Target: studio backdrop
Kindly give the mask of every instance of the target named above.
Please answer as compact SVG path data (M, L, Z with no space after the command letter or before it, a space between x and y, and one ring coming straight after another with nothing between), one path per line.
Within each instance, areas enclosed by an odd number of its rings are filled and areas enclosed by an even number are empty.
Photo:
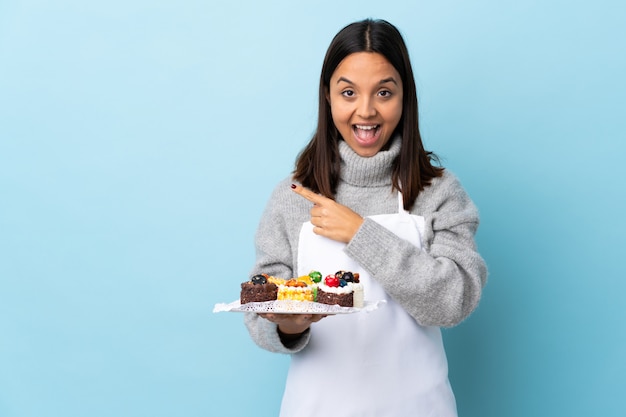
M478 245L489 266L489 279L479 307L462 325L443 331L460 417L623 416L626 366L625 280L626 146L626 6L620 1L324 1L152 1L4 0L0 2L0 417L277 416L289 357L262 351L251 342L239 313L212 313L215 303L234 301L254 262L253 238L260 215L276 183L291 172L296 156L312 135L316 122L318 80L324 54L333 35L347 23L369 17L387 19L400 29L408 44L418 88L422 132L426 147L440 156L443 165L458 176L481 211ZM329 386L310 386L312 391L349 397L359 388Z

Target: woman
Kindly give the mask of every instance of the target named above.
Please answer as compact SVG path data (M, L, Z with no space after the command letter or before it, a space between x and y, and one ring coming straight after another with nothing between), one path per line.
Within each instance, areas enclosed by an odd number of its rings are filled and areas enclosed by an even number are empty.
M432 164L433 154L424 150L419 131L415 83L405 43L396 28L388 22L368 19L348 25L335 36L325 56L319 87L319 115L316 133L297 159L295 172L276 187L264 212L256 236L257 258L252 274L264 273L285 278L307 274L313 269L327 273L342 269L360 272L367 300L388 300L384 306L373 312L326 317L319 315L246 314L245 321L253 340L264 349L292 355L280 416L456 416L456 406L447 375L447 363L439 327L456 325L470 314L477 305L488 273L473 239L479 222L477 209L452 173Z

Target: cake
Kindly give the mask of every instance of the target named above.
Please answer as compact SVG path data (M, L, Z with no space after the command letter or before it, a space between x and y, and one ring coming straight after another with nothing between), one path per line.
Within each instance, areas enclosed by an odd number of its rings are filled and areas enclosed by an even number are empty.
M317 286L308 283L306 280L298 278L298 279L293 278L285 281L285 283L278 286L278 291L277 300L292 300L313 302L316 298Z
M253 276L248 282L241 283L240 304L246 304L252 302L263 302L277 300L278 286L275 282L271 282L270 278L266 273Z
M359 274L341 270L332 275L327 275L323 281L318 283L317 297L316 302L325 304L338 305L344 307L355 307L359 308L363 307L363 287L359 280Z

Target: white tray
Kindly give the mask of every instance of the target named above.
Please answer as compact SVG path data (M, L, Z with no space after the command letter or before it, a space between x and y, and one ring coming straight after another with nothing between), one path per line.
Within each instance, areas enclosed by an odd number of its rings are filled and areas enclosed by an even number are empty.
M279 300L264 302L254 302L241 305L239 299L230 303L220 303L216 304L213 310L214 313L223 312L247 312L268 313L291 314L347 314L361 312L369 312L375 310L381 305L387 302L386 300L372 301L365 301L363 308L347 307L342 307L338 305L330 305L314 302L287 300Z

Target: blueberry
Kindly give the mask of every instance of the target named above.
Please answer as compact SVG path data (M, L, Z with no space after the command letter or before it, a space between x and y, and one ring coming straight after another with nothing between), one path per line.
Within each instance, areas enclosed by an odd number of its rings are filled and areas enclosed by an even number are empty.
M354 282L355 280L353 273L348 271L349 272L344 272L341 278L348 282Z
M258 274L260 275L256 275L251 278L251 282L256 285L260 285L265 284L267 283L267 279L264 275Z

